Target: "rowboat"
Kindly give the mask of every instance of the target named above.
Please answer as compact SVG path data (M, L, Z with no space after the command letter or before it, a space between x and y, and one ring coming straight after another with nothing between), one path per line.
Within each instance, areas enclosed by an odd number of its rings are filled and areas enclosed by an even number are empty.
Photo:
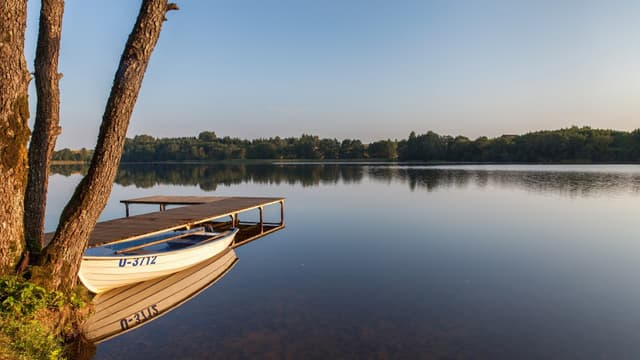
M175 231L122 243L106 245L87 249L83 257L78 275L83 284L93 293L99 293L115 288L152 279L177 272L213 257L228 248L239 230L235 228L220 233L208 231L204 228L197 228L185 231Z
M220 254L179 272L143 282L114 289L96 295L92 302L95 310L82 326L84 337L93 343L99 343L140 327L157 319L193 298L222 278L232 269L239 259L233 249L229 248L224 250Z

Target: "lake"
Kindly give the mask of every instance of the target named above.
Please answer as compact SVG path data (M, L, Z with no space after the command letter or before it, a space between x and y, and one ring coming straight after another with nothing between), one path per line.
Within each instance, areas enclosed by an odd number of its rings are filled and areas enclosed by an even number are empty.
M437 166L373 164L298 164L268 165L122 165L102 220L125 216L119 200L150 195L286 196L285 229L236 249L237 264L209 288L172 311L132 331L97 345L95 359L150 358L159 359L246 358L303 359L384 358L611 359L640 358L640 165L493 165ZM60 211L81 178L78 167L58 166L51 177L46 230L53 230ZM132 206L133 214L158 210L153 206Z

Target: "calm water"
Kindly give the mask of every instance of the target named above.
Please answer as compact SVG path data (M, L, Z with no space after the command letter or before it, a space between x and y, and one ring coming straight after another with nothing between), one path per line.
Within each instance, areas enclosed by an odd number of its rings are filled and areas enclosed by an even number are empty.
M102 220L124 216L120 199L158 194L286 196L286 229L237 249L238 263L226 276L184 305L138 329L98 345L95 359L305 358L533 358L640 358L640 166L456 166L302 165L214 166L189 165L125 166L121 170ZM81 177L71 168L58 168L52 179L47 227L51 230L62 205ZM133 206L139 212L155 211L155 207Z

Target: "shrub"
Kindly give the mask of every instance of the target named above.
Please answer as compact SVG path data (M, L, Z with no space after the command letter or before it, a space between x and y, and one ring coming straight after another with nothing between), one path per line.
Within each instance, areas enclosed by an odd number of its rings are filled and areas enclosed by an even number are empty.
M60 320L68 317L62 314L84 307L86 302L81 293L73 293L68 295L55 291L49 291L42 287L17 277L0 277L0 359L64 359L63 331L68 327L59 325Z

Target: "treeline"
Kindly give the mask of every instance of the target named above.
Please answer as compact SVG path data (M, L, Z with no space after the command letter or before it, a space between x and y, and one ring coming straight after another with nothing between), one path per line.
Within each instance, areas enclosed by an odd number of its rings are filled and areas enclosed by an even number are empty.
M522 135L505 135L495 138L482 137L472 140L462 136L455 137L438 135L432 131L419 136L412 132L407 140L399 141L398 146L399 159L406 160L430 161L499 162L640 162L640 128L630 132L611 130L572 127L558 130L533 132Z
M147 135L139 135L126 141L122 158L123 162L201 161L267 159L353 160L378 159L409 161L493 162L640 162L640 128L631 132L611 130L572 127L565 129L533 132L522 135L505 135L494 138L480 137L473 140L463 136L444 136L430 131L417 136L413 131L406 140L383 140L365 144L356 139L346 139L341 141L310 135L285 138L280 137L249 140L226 137L218 138L214 131L203 131L196 137L170 138L157 138ZM63 149L54 153L54 160L73 161L89 161L93 151L83 149L78 151Z
M126 141L122 160L126 162L171 161L202 161L225 160L266 159L309 159L326 160L375 158L392 159L397 159L397 142L390 140L380 141L365 145L359 140L346 139L342 141L335 139L320 138L313 135L303 135L299 137L258 139L248 140L226 137L218 138L214 132L206 131L200 133L197 137L175 138L156 138L146 135L139 135Z
M78 150L73 150L66 148L53 152L52 160L59 161L84 162L90 161L93 154L93 150L89 150L85 148Z

